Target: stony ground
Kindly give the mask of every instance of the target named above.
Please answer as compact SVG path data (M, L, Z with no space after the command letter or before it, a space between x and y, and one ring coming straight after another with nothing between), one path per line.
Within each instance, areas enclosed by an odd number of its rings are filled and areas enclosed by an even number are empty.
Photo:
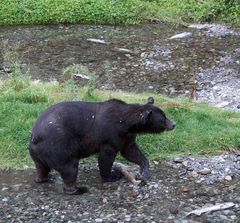
M1 171L0 176L0 222L110 222L163 222L182 223L213 222L217 223L230 222L236 223L240 222L240 153L227 153L212 157L181 157L168 161L152 161L151 165L152 177L150 181L145 185L141 186L133 186L127 179L123 179L118 182L102 184L97 167L89 164L80 165L80 170L78 183L89 188L89 192L85 194L77 196L67 196L62 194L62 181L57 173L53 173L51 183L37 184L33 182L35 171L31 169L19 170L12 170L6 169ZM226 203L233 202L232 207L225 210L219 210L214 212L204 213L200 216L193 214L187 215L192 211L207 206ZM137 166L130 166L130 169L133 174L137 174L138 170Z

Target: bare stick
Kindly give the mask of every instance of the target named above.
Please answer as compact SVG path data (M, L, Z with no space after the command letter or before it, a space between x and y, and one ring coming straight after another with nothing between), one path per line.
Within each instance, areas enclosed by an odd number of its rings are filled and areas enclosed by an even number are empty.
M140 180L136 180L134 175L132 175L134 174L130 172L129 168L130 167L126 165L118 162L114 162L114 168L119 170L131 183L135 186L139 185L141 182Z

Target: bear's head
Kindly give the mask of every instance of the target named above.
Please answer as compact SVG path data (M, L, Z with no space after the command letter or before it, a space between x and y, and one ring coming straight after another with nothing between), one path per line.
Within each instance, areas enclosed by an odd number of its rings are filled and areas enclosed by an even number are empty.
M146 133L159 133L165 131L169 131L173 130L176 126L176 123L168 118L165 114L161 109L154 105L154 101L153 97L149 97L147 102L148 103L144 105L143 104L141 113L140 113L138 122L135 128L139 130L139 132Z

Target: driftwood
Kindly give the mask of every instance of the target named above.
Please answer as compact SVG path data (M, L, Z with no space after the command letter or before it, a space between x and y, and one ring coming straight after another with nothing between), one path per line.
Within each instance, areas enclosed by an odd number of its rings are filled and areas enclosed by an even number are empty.
M136 180L134 175L132 175L134 174L130 172L129 166L126 165L118 162L114 162L113 167L121 172L131 183L135 186L139 185L141 182L141 180Z
M224 210L235 206L235 204L231 202L228 202L224 203L215 205L208 207L210 206L205 206L201 208L194 210L186 214L188 215L185 216L188 216L192 214L194 214L198 216L202 215L203 213L215 211Z

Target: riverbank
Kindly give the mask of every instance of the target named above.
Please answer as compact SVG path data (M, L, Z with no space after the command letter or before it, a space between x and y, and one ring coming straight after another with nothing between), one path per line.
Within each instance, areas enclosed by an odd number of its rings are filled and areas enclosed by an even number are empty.
M226 1L217 0L217 1L210 0L200 1L178 0L169 0L171 1L159 0L148 1L146 0L135 0L121 1L103 0L99 1L93 0L78 0L66 1L60 0L40 1L24 0L20 1L14 0L2 0L0 3L0 25L5 25L48 24L74 24L78 23L85 24L134 24L145 23L151 21L157 22L162 21L170 21L176 24L182 24L188 22L223 22L238 26L239 26L240 10L240 5L238 0Z

